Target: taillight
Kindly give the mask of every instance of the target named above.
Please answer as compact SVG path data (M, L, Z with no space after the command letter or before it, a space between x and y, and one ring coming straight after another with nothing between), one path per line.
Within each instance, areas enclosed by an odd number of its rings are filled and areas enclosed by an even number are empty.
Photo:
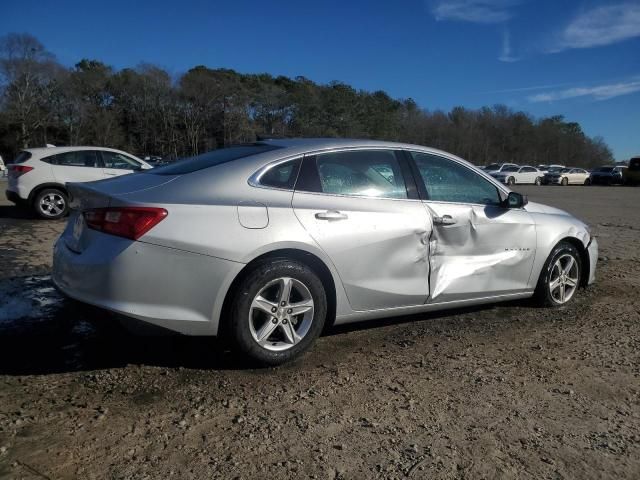
M169 214L164 208L143 207L116 207L112 208L104 208L88 210L83 213L86 223L89 228L110 234L135 240L139 239L143 235L165 218Z
M8 173L9 177L13 178L17 178L25 174L34 169L34 167L21 165L10 164L9 166L8 164Z

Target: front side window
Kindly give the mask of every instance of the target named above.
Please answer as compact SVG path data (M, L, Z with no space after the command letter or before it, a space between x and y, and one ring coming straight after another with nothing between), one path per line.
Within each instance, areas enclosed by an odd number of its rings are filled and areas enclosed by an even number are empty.
M407 191L399 161L394 151L388 150L361 150L355 151L337 152L317 155L315 159L322 193L384 198L407 199Z
M301 159L297 159L281 163L270 168L260 177L259 183L264 186L291 190L294 186L298 173L301 161Z
M105 168L131 170L135 170L140 168L140 163L129 157L120 153L107 151L101 151L101 153Z
M463 165L442 157L425 153L411 152L425 187L429 200L457 203L464 203L494 205L501 205L501 200L498 188L489 181Z
M84 167L97 168L101 166L96 151L71 151L58 154L42 159L44 161L53 165L62 166Z

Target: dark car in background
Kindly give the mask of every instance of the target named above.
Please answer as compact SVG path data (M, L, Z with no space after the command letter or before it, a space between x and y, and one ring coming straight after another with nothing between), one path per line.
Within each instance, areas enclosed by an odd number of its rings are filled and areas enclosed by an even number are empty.
M628 168L624 170L623 175L623 180L625 185L640 185L640 156L630 159Z
M623 171L627 169L627 166L602 166L592 171L590 177L590 185L618 185L623 183Z

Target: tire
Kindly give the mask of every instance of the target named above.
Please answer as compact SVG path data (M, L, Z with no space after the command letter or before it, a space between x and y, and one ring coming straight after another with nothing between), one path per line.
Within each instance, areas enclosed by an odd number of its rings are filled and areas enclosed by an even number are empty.
M537 186L540 186L542 183L542 181L540 177L536 177L535 182L534 180L534 184Z
M589 186L591 185L591 181L588 177L587 179L585 179L584 184L585 186Z
M561 181L561 185L563 186L567 186L568 184L568 179L565 177L563 177Z
M42 218L52 220L61 218L68 214L69 207L67 194L61 190L53 188L48 189L44 189L35 196L33 203L33 207L37 215Z
M258 265L241 280L233 302L228 333L232 348L255 363L267 366L279 365L297 358L310 348L323 329L327 313L327 302L325 290L322 282L313 270L304 264L294 260L284 259L275 259ZM291 313L296 306L302 312L297 315ZM283 294L288 284L290 295ZM304 310L310 305L311 309Z
M575 246L568 242L563 241L554 247L545 263L539 278L534 297L538 305L548 307L559 307L565 305L574 298L579 287L582 270L581 256ZM563 277L559 270L559 264L563 267L565 277ZM570 258L574 260L570 265ZM570 280L574 285L569 284Z
M507 185L511 186L515 184L515 178L511 176L507 180Z

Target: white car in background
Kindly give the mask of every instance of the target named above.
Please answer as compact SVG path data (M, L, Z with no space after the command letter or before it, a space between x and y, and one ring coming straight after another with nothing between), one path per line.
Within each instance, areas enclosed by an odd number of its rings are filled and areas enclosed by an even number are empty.
M495 174L493 173L498 173L509 167L516 167L519 165L512 163L494 163L486 166L483 170L487 173L491 175Z
M490 174L499 181L508 185L521 184L530 184L541 185L544 174L536 168L531 166L511 166L503 168L500 172Z
M7 199L18 205L31 206L40 217L48 219L57 219L67 214L69 207L69 201L66 182L88 182L110 178L152 168L147 163L132 155L122 151L103 147L49 147L45 148L31 148L21 151L12 163L8 165L8 187L6 191Z
M565 186L570 184L579 185L588 185L590 182L590 174L587 170L580 168L565 168L558 171L551 171L544 176L543 183L548 184L557 184Z

